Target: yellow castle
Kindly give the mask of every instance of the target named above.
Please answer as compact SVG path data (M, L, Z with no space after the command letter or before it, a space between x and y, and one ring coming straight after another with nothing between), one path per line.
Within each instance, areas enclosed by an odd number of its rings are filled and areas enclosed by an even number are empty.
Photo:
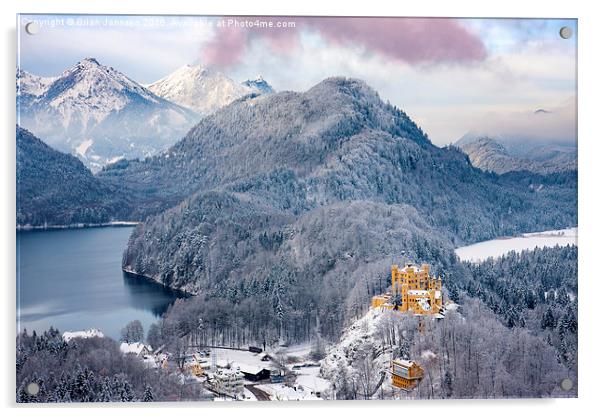
M393 265L391 271L391 291L383 295L374 296L370 305L374 308L379 308L393 309L404 312L410 311L416 314L423 315L433 315L443 313L442 281L440 277L431 277L429 274L429 264L423 264L419 267L411 263L407 263L401 270L397 265Z

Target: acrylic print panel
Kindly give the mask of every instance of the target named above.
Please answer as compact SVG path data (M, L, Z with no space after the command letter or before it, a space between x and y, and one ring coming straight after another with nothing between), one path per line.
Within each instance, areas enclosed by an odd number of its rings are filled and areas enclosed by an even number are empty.
M45 15L19 15L18 20L17 117L17 402L264 400L371 400L577 397L577 187L576 81L577 21L553 19L502 19Z

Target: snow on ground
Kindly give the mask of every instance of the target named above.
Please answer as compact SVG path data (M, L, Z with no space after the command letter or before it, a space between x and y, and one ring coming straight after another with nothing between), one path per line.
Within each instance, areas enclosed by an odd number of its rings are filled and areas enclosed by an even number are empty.
M342 371L346 373L344 377L349 378L354 376L357 371L353 366L357 359L358 352L362 351L371 353L369 355L378 354L373 360L375 378L384 372L388 371L391 359L391 355L390 351L383 351L381 340L377 333L377 328L381 325L381 321L392 313L397 313L392 311L377 309L370 309L366 314L345 330L339 343L330 348L327 355L321 362L321 373L326 379L331 380L337 383Z
M262 368L266 368L268 369L272 368L272 363L269 361L265 362L261 360L262 353L253 353L248 351L221 349L212 349L212 354L217 354L217 360L218 366L223 366L230 365L231 368L239 368L247 370L253 369L258 370Z
M83 157L86 153L87 151L93 143L93 139L86 139L80 143L76 148L76 153Z
M304 342L306 343L297 344L279 348L278 351L283 352L290 357L296 357L303 358L309 355L311 351L311 342Z
M65 332L63 333L62 337L65 342L68 342L73 339L78 338L91 338L96 337L103 338L104 334L100 330L93 328L81 331Z
M287 386L281 383L277 383L273 384L260 384L256 385L256 388L260 389L270 395L271 400L282 401L290 401L313 400L322 400L311 390L299 385L292 387Z
M577 227L560 230L554 230L524 234L518 237L510 238L499 238L478 243L458 248L455 251L462 261L478 262L484 260L490 257L499 257L511 251L516 251L531 250L537 247L552 247L558 245L577 245L577 232Z
M245 387L243 390L243 400L246 401L258 401L258 400L254 394Z
M320 366L312 366L310 367L301 367L298 371L296 382L300 385L313 391L322 393L330 388L330 382L324 378L320 376Z

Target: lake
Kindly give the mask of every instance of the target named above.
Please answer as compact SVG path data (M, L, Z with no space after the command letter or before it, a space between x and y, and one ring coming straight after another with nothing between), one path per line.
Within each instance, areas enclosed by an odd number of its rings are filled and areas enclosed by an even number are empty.
M118 339L120 330L129 321L136 319L141 321L145 330L165 312L170 304L183 295L150 281L123 273L121 269L121 258L131 232L132 227L106 227L96 228L17 232L17 331L24 329L42 331L54 325L60 332L96 328L111 337Z
M462 261L478 262L486 259L489 257L499 257L511 251L519 252L525 250L531 250L537 247L552 247L558 245L562 246L571 245L577 245L577 236L578 230L576 227L565 229L523 234L517 237L499 238L478 243L458 248L455 251Z

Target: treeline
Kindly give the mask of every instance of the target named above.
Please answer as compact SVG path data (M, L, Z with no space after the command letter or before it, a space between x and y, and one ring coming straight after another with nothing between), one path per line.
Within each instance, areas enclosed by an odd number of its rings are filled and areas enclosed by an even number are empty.
M161 369L149 368L137 357L121 354L116 342L109 338L74 339L68 342L64 341L58 330L51 328L41 334L22 332L17 337L16 366L16 402L111 402L200 400L205 397L197 384L184 384L177 375L169 374ZM27 387L34 382L38 390L35 395Z
M457 285L450 284L452 297L456 296L458 286L470 296L479 298L511 328L516 327L526 328L555 347L558 357L572 369L576 371L577 365L577 334L578 330L577 313L578 303L577 299L578 289L577 270L578 250L576 245L539 248L519 253L511 252L497 259L491 258L479 263L466 263L471 279Z

